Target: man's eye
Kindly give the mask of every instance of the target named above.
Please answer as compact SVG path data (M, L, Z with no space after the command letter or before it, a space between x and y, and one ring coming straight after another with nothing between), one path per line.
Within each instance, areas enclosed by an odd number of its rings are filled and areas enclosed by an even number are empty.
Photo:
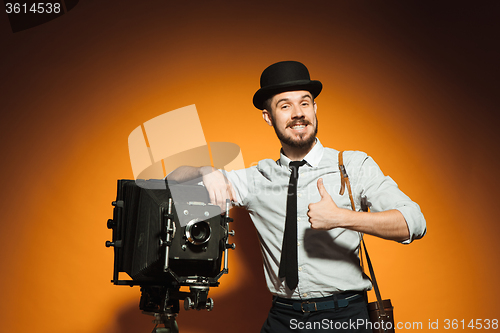
M282 104L281 109L285 109L289 107L289 105L285 105L287 104L283 105Z

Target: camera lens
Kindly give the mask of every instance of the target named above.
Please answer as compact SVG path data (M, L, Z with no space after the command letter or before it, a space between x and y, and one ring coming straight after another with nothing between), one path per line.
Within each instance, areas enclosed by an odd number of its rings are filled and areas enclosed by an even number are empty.
M201 222L193 225L192 230L191 229L193 239L197 241L204 241L207 239L210 232L209 228L206 227L209 226L205 223L201 223Z
M186 226L185 234L188 241L195 245L200 245L206 243L210 239L211 233L211 229L209 223L205 221L200 221L197 219L193 219L195 220L190 221Z

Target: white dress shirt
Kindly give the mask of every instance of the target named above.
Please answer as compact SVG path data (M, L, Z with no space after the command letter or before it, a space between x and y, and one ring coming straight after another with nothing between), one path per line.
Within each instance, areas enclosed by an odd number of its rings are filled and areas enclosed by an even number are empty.
M347 191L340 197L340 175L338 167L338 151L325 147L318 141L304 159L307 163L299 169L297 192L297 235L299 282L295 290L289 290L284 279L278 276L286 212L287 189L290 177L289 160L282 152L279 160L264 159L255 166L245 169L227 172L223 171L235 190L237 198L237 204L247 209L257 230L260 243L267 285L272 294L287 298L300 299L322 297L344 291L363 291L371 288L371 282L361 271L358 255L361 233L341 228L335 228L331 230L315 230L310 227L307 214L309 204L317 202L321 199L317 186L317 179L322 177L326 189L339 208L351 209ZM356 209L361 210L361 197L366 197L372 212L396 209L402 213L408 225L410 238L402 243L408 243L423 236L426 231L426 223L418 205L402 192L391 178L383 174L376 163L363 152L353 151L345 151L344 162L351 183Z

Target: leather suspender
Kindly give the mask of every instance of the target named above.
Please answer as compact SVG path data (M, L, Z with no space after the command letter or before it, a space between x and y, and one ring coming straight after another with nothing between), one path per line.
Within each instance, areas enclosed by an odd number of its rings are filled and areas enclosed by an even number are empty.
M346 185L347 185L349 197L351 203L351 207L353 211L356 211L352 194L351 186L350 185L349 178L344 165L343 164L343 151L341 151L338 156L339 164L339 168L341 176L341 182L340 195L343 195L345 190Z
M340 151L338 155L338 160L341 177L341 182L340 195L344 195L345 187L347 186L350 201L352 210L356 211L351 188L349 180L345 167L343 163L343 151ZM368 254L364 240L361 237L361 242L363 246L366 256L367 263L368 265L372 283L374 288L381 317L386 315L382 299L370 258Z

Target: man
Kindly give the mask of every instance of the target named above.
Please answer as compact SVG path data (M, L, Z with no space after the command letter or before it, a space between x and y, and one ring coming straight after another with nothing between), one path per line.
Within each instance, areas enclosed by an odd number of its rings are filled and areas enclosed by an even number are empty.
M265 69L261 76L261 87L254 95L253 104L260 110L266 123L273 127L282 147L278 161L264 159L255 167L223 173L210 167L197 168L181 167L167 177L181 182L201 175L212 202L222 207L228 198L247 209L258 232L263 258L267 285L274 297L271 310L261 332L318 331L340 327L346 328L345 332L369 332L364 325L354 327L345 323L367 321L368 317L363 292L371 288L370 280L361 272L358 256L360 241L364 233L404 243L423 237L426 231L426 224L418 205L405 195L389 177L384 176L374 161L363 152L344 152L343 159L352 186L355 205L360 210L362 200L369 204L370 212L352 211L348 193L340 195L341 181L339 166L338 151L323 147L316 135L318 127L316 98L322 90L322 83L311 80L307 68L299 62L287 61L274 64Z

